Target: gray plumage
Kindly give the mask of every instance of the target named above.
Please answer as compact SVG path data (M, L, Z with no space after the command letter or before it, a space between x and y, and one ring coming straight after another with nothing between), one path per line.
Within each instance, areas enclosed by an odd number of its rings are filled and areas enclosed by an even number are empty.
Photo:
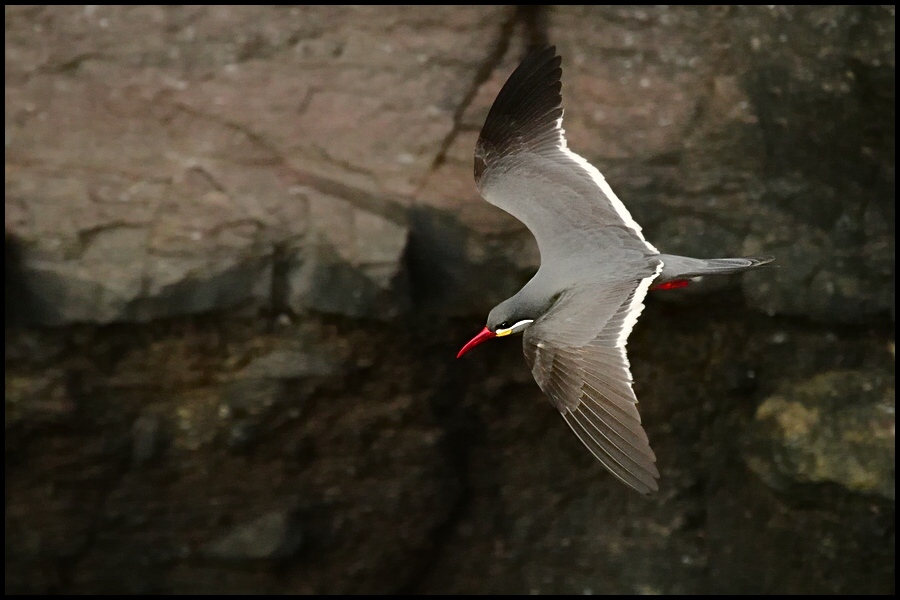
M582 442L605 467L624 483L644 494L658 490L656 460L641 422L624 345L643 307L643 299L655 280L659 284L710 274L734 273L767 263L771 258L706 260L662 254L644 239L640 228L597 169L567 148L562 123L560 58L553 47L531 53L511 75L492 106L475 148L475 180L482 197L522 221L536 237L542 264L533 278L516 294L493 309L487 319L489 332L508 331L515 324L524 323L523 351L537 383Z

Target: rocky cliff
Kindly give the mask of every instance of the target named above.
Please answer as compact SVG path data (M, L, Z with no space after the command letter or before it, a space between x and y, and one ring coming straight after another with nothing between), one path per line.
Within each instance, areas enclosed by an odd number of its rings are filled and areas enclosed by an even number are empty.
M117 7L6 7L6 592L528 593L891 593L894 589L894 422L895 16L893 7L598 8L550 7ZM529 278L540 258L524 226L479 198L472 179L472 148L491 101L528 46L550 41L561 53L569 146L599 167L658 249L702 257L772 253L778 267L652 296L628 344L643 420L659 459L661 491L647 500L624 488L592 460L533 384L517 342L494 342L456 362L455 350L482 326L487 311Z

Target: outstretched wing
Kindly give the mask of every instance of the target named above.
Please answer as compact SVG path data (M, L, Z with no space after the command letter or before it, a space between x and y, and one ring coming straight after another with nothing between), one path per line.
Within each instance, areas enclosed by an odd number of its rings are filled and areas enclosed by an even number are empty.
M516 217L528 227L536 238L543 260L564 254L560 240L572 240L573 236L590 237L599 227L622 227L628 233L629 245L648 254L658 254L657 250L644 239L640 228L598 170L584 159L568 149L562 125L561 86L561 59L552 47L529 54L507 80L491 108L475 148L475 180L481 194L488 201Z
M651 283L662 267L660 262L640 279L608 285L593 285L564 294L549 312L526 330L523 342L526 359L539 386L561 413L569 426L596 458L616 477L639 492L648 494L658 489L656 459L642 426L632 385L632 377L625 347L630 332L643 308L643 300Z

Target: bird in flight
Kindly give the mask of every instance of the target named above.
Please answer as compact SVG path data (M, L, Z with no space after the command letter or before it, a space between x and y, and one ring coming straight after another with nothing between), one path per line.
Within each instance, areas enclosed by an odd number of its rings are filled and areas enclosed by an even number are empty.
M685 287L695 278L736 273L772 262L772 257L704 259L662 254L644 238L639 227L598 169L568 148L562 124L561 61L554 46L531 52L510 76L493 103L476 144L474 164L475 183L484 199L522 221L536 238L542 260L539 270L519 292L490 310L485 328L459 350L458 358L485 340L523 332L524 354L535 381L584 445L617 478L644 495L658 490L656 459L640 420L626 348L627 339L641 312L647 290Z

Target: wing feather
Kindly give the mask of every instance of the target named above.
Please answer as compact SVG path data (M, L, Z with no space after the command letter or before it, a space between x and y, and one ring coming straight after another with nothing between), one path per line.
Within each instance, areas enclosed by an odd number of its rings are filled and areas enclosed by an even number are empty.
M572 412L563 415L565 421L581 441L601 464L622 482L643 494L648 494L656 491L658 487L654 479L638 478L613 459L606 447L598 443L595 437L591 435L588 429L574 418Z
M481 194L489 202L505 210L524 223L534 234L543 258L554 253L553 241L574 231L589 238L596 229L607 227L620 228L626 232L630 247L651 254L658 254L657 250L644 239L639 226L612 190L599 170L568 148L562 127L561 60L552 46L529 54L507 80L492 106L475 147L475 180Z
M524 350L535 380L585 446L615 476L643 494L657 490L655 458L638 413L625 344L643 306L648 287L662 267L656 249L644 239L639 226L609 186L602 174L583 158L569 150L562 127L561 60L552 46L528 55L507 80L491 108L475 147L475 180L483 198L519 219L531 230L540 249L544 289L563 290L551 308L525 331Z
M602 290L587 286L577 294L567 295L526 331L523 342L526 358L539 385L581 441L614 476L641 493L656 491L659 474L648 438L642 426L632 385L632 377L625 349L630 326L642 309L644 295L661 268L657 266L648 276L630 282L597 284ZM593 332L585 343L583 331L560 326L574 321Z

